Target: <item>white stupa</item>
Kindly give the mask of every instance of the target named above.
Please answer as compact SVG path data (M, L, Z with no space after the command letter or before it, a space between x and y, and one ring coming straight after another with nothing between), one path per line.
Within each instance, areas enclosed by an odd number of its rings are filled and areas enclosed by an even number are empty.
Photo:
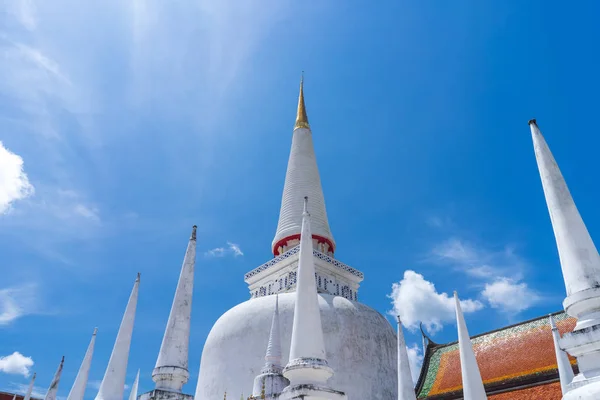
M275 258L247 273L244 278L249 287L250 300L236 306L219 318L208 335L202 355L198 384L195 395L197 400L221 400L225 391L235 397L250 391L265 362L265 354L272 326L274 297L278 293L278 314L282 353L281 359L284 366L289 360L296 294L297 275L304 196L312 200L310 206L314 267L327 361L336 374L327 382L329 386L346 393L349 400L385 400L397 398L397 371L396 336L393 327L380 313L358 302L358 287L364 276L361 272L335 259L336 244L330 230L313 144L312 132L309 125L304 102L303 87L301 82L296 123L293 132L291 149L286 176L279 220L274 239L271 246Z

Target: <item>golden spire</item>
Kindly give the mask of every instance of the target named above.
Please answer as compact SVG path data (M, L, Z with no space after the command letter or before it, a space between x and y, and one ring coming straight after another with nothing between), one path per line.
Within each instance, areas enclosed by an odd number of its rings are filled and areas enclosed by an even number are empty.
M295 124L294 129L299 128L303 128L310 129L310 128L305 107L303 89L303 72L300 84L300 89L298 103L297 116Z

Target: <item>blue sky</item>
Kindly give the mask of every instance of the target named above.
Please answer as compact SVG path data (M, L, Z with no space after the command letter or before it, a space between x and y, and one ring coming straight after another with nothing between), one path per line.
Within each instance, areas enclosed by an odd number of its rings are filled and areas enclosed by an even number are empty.
M178 1L171 4L149 0L92 2L18 0L0 2L0 309L0 357L18 352L32 360L0 359L0 390L13 390L28 383L27 371L37 371L40 390L46 389L63 354L67 358L59 395L66 397L95 326L100 328L90 381L100 381L137 271L143 273L128 375L130 384L141 367L140 392L152 389L151 376L191 227L198 223L198 251L188 393L194 392L203 343L213 323L227 309L249 298L242 274L270 259L295 115L300 71L305 70L305 94L331 225L337 244L336 258L366 273L358 298L384 314L392 309L390 293L400 301L410 347L421 342L415 327L422 320L438 343L457 339L448 296L455 289L468 304L466 318L472 335L561 309L564 291L554 240L536 166L527 121L536 116L593 237L600 237L596 156L599 138L592 130L600 87L597 20L600 5L590 0L567 8L560 2L534 1L379 2L376 7L353 2L284 1L240 2ZM91 387L85 398L96 396ZM227 243L239 246L239 255Z

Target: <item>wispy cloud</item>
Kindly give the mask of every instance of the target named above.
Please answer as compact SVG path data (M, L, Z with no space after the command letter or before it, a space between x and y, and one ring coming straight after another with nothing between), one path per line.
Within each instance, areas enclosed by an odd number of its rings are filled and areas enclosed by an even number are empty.
M421 322L432 335L440 330L446 322L454 321L455 317L455 305L453 297L445 293L439 293L432 282L425 280L423 276L411 270L405 271L403 279L399 282L392 285L392 292L388 297L392 299L393 308L389 313L393 315L400 315L403 325L412 331L416 330ZM461 301L461 306L464 313L469 313L481 310L484 306L479 300L465 299Z
M476 245L466 240L456 237L452 237L433 247L431 252L432 258L436 261L448 266L448 264L472 276L482 278L487 278L505 274L509 274L515 278L521 274L521 270L527 266L526 261L516 253L514 246L505 246L499 249L494 249L481 245Z
M18 155L5 148L0 140L0 214L7 212L13 202L28 197L34 193L34 188L29 181L23 167L23 159Z
M203 254L207 257L223 257L227 255L231 255L235 257L243 256L244 254L241 249L239 245L228 241L226 247L218 247L207 251Z
M7 374L13 374L22 375L27 378L30 374L30 368L34 365L34 361L31 357L27 357L16 351L10 355L0 357L0 371Z
M488 302L491 307L498 309L507 314L513 315L525 310L538 303L541 297L536 291L529 287L527 283L523 282L523 272L529 268L528 262L522 257L517 254L513 246L505 246L499 249L492 249L483 246L479 246L462 239L453 237L434 247L431 253L433 260L442 265L448 265L466 274L475 280L475 284L483 288L480 294L484 300Z
M28 30L34 30L37 25L37 17L36 8L33 0L18 0L14 1L11 1L4 3L7 12L13 16L22 26Z
M37 292L37 285L32 284L22 286L0 289L0 325L7 325L24 316L36 312L37 302L36 294Z

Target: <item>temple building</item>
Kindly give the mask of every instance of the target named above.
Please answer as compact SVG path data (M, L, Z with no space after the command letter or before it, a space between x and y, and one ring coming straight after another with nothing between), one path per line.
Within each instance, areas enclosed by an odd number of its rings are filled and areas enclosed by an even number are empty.
M562 398L557 362L551 329L547 315L493 331L473 336L471 338L477 361L486 392L490 399L558 399ZM417 398L446 400L462 398L462 386L458 342L439 344L426 337L426 346L422 368L416 386ZM576 321L561 311L553 314L557 326L561 334L572 331ZM570 357L570 362L577 371L576 358Z
M383 315L359 301L358 293L363 273L335 258L337 248L328 219L301 82L296 121L292 134L291 149L284 183L279 220L270 247L272 259L245 274L249 299L226 312L215 322L204 344L195 396L185 386L190 377L188 365L192 303L196 257L196 226L192 227L172 305L154 368L144 367L145 374L151 372L155 387L138 395L139 371L128 394L129 400L217 400L229 398L283 400L372 400L463 399L467 400L600 399L600 257L555 160L535 120L529 121L534 149L557 246L567 294L562 311L470 337L457 292L454 294L458 342L437 344L424 334L424 361L415 387L413 383L400 317L395 330ZM96 400L123 400L140 283L138 274L126 307L103 379L95 396ZM96 335L95 329L67 400L83 400L93 355ZM44 400L56 400L64 362L62 358ZM31 400L35 373L23 400ZM0 393L0 400L9 398L12 394Z

